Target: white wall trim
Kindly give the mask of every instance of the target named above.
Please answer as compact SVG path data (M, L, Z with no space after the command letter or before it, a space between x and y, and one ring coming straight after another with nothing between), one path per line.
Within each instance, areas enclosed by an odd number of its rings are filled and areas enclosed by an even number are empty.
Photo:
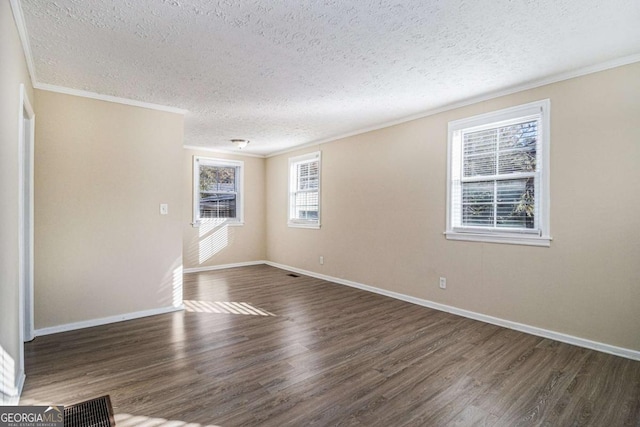
M446 230L444 234L447 239L549 247L551 242L550 231L550 179L550 140L551 102L549 98L540 100L455 120L448 122L446 200ZM537 121L537 161L535 170L527 174L521 173L518 177L535 179L535 225L531 230L501 228L496 224L491 228L464 226L461 214L463 171L463 135L467 132L472 132L520 123L524 121ZM494 182L496 176L485 178Z
M18 377L16 387L16 392L14 396L10 396L10 400L14 400L14 403L9 403L9 405L18 405L22 392L26 378L26 376L24 370L22 370L18 375Z
M244 151L236 149L235 150L231 149L227 150L219 148L215 148L199 146L187 145L183 145L183 149L198 151L209 152L239 156L259 158L266 158L266 156L264 155L244 152Z
M254 157L268 158L310 147L385 128L477 103L527 90L562 81L630 64L640 61L640 54L633 54L559 74L513 86L508 88L484 94L425 111L399 119L382 123L329 137L296 145L292 147L263 155L246 153L238 154L234 152L221 149L211 148L210 151ZM138 101L42 83L37 82L34 64L23 15L19 0L10 0L14 17L22 45L29 72L34 88L119 103L181 114L186 114L188 110ZM185 145L184 148L208 151L205 148Z
M268 158L278 156L283 154L326 143L401 124L459 108L520 92L563 81L635 63L640 61L640 54L632 55L558 74L541 79L513 86L500 90L484 94L449 104L395 120L382 123L322 139L308 142L287 149L276 151L265 156Z
M513 86L508 88L484 94L425 111L399 119L382 123L329 137L296 145L292 147L263 155L245 153L239 154L235 152L217 148L205 149L207 148L184 145L184 148L217 152L253 157L268 158L310 147L385 128L481 102L550 84L630 64L640 61L640 54L633 54L559 74ZM186 115L187 110L183 109L138 101L42 83L37 82L34 64L23 15L19 0L10 0L14 17L22 45L29 72L34 88L101 100Z
M19 313L20 343L33 340L33 324L34 318L33 301L34 285L33 281L34 273L34 242L33 238L34 224L34 152L35 114L23 83L19 87L20 94L18 129L18 202L19 221L18 228L18 258L19 272L18 276L19 288ZM21 343L20 354L20 369L24 369L24 345ZM29 174L28 182L25 182L25 168ZM27 242L28 253L25 258L25 242ZM25 202L28 203L29 211L25 212ZM29 269L28 274L25 273L27 265ZM25 150L29 155L25 158ZM25 130L27 123L29 130ZM29 239L24 239L26 234Z
M30 45L27 33L22 8L19 0L10 0L12 12L21 43L32 85L37 81Z
M254 261L235 263L220 265L200 267L184 268L183 273L187 274L190 273L202 272L241 267L259 265L268 264L268 262L263 260Z
M640 351L615 346L586 339L562 333L532 326L450 306L419 298L351 281L272 262L266 261L267 265L339 284L348 286L375 293L411 303L491 324L550 339L634 360L640 361Z
M59 93L109 102L155 110L184 115L188 113L188 110L140 101L107 95L81 90L43 83L35 82L33 86L36 89Z
M35 330L35 336L41 336L80 329L103 325L134 319L179 311L184 310L184 306L181 305L177 307L171 306L123 314L101 318L66 324L38 329Z
M21 43L31 81L32 86L37 89L78 96L88 98L117 103L150 109L168 112L185 115L188 111L184 109L145 102L96 93L82 90L38 82L31 48L22 10L21 5L19 0L10 0L11 8Z

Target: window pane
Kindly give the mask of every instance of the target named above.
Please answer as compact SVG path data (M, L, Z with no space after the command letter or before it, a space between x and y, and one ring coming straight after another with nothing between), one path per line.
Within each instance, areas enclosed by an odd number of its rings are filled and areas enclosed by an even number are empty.
M201 221L209 219L221 219L225 222L241 223L242 219L243 199L239 191L241 186L243 162L194 156L193 161L194 173L193 216L193 225L197 226Z
M497 129L489 129L475 132L465 133L463 140L463 152L464 176L469 177L481 175L496 175Z
M236 211L237 199L236 194L200 192L200 219L213 218L236 218Z
M500 141L499 146L500 150L503 150L531 146L535 147L538 131L538 122L534 120L532 121L525 122L503 127L499 129L499 137Z
M317 190L318 188L318 183L319 181L317 176L315 177L309 177L301 178L298 182L298 190Z
M493 203L494 197L494 181L484 181L484 182L462 183L462 200L463 204L480 204Z
M297 190L313 190L318 189L319 181L318 166L318 162L311 162L297 165Z
M318 210L316 209L314 210L299 210L298 213L298 219L317 220L318 218Z
M533 178L526 179L499 181L497 183L497 215L496 222L498 227L521 228L534 228L535 217L534 194L534 182Z
M205 165L200 165L200 191L212 192L223 191L235 192L236 190L235 180L236 168L234 167L225 167Z
M499 158L498 173L503 174L515 172L532 172L536 170L537 121L530 121L505 127L499 129Z
M320 207L319 194L321 185L320 180L320 152L315 152L292 158L289 159L290 170L289 181L289 212L288 217L290 226L299 226L316 228L319 224L320 216Z
M235 179L236 167L218 167L218 190L223 191L235 191Z
M295 219L318 219L318 192L307 192L305 193L297 193L294 195L295 215Z
M524 172L535 172L536 168L537 120L507 126L464 134L464 160L463 168L465 177ZM507 180L487 181L462 184L462 226L485 226L501 228L534 228L534 182L532 177L516 180Z
M483 182L462 183L462 224L466 226L493 226L494 220L494 181Z
M494 221L493 204L477 204L473 205L463 205L463 214L462 222L464 226L493 226Z
M299 164L297 168L297 173L299 178L307 177L309 174L309 163L301 163L303 164Z
M449 122L448 142L447 239L498 242L545 246L549 243L548 232L548 156L549 134L548 130L549 100L543 100Z

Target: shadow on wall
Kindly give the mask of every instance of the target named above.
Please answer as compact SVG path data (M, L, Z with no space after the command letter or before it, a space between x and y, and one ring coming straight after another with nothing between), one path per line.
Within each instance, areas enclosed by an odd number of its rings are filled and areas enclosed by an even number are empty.
M228 246L233 242L234 227L230 227L225 219L210 219L200 224L198 231L198 235L197 239L192 239L189 244L188 253L189 259L193 260L197 259L199 265L205 264L209 260Z
M161 307L166 307L170 306L177 307L181 307L183 303L183 270L182 257L176 259L168 271L166 272L159 290L158 293L161 299L160 302ZM163 295L170 295L168 298Z
M9 404L8 399L17 394L17 390L15 390L15 360L6 352L2 346L0 346L0 405L4 405Z

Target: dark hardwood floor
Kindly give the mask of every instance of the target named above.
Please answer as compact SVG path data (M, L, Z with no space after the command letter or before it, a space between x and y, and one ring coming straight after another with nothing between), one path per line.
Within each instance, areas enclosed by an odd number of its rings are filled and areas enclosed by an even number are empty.
M69 404L110 393L118 426L135 425L155 426L202 425L239 426L317 426L340 425L363 426L508 426L531 425L556 426L640 426L640 363L487 324L305 276L292 277L285 271L267 266L256 266L185 275L184 292L186 311L35 338L25 349L27 378L21 404Z

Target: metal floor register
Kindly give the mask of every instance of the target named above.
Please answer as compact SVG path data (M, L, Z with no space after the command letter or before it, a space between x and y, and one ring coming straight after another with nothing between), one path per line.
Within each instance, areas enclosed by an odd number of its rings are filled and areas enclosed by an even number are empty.
M116 425L114 419L113 410L109 395L104 396L71 405L64 408L64 423L65 427L111 427Z

